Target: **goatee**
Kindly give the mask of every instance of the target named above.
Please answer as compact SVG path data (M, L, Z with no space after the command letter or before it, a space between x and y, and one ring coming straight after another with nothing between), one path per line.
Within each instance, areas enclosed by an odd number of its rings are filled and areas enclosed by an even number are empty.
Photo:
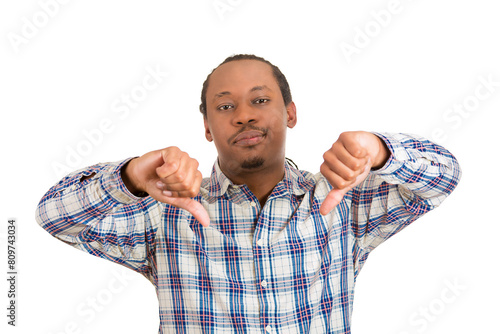
M263 158L261 157L254 157L243 161L243 162L241 166L242 168L247 169L255 169L261 167L264 163L265 162Z

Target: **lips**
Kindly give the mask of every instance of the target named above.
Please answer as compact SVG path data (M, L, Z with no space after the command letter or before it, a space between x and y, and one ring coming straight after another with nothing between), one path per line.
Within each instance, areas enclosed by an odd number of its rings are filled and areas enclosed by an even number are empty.
M236 136L233 142L233 144L240 146L251 146L255 145L259 143L263 140L265 136L262 132L255 130L248 130L250 131L245 131L241 133Z

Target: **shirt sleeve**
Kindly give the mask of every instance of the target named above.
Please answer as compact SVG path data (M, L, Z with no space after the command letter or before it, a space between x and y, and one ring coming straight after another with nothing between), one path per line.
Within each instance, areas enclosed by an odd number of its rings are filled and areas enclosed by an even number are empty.
M54 186L43 196L36 210L36 221L50 234L66 243L91 254L121 264L142 274L152 281L153 278L152 262L154 258L155 233L161 217L162 207L160 203L150 197L139 198L131 194L123 183L120 173L121 167L131 159L119 162L99 164L71 173Z
M383 167L370 173L366 180L352 191L352 228L356 242L354 252L359 270L366 259L370 251L426 213L440 205L444 200L456 187L461 177L461 172L458 162L450 152L441 146L420 137L401 134L390 134L374 133L384 141L392 154Z

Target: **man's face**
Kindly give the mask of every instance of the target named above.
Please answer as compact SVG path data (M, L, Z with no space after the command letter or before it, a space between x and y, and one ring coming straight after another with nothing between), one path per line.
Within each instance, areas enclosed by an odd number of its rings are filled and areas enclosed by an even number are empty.
M204 121L207 139L214 142L218 151L220 165L223 172L230 177L236 175L242 175L246 173L265 170L267 168L283 168L285 153L286 131L288 127L292 128L296 123L296 114L293 102L285 106L278 84L268 64L254 60L238 60L224 64L214 71L210 78L206 96L207 108L207 116Z

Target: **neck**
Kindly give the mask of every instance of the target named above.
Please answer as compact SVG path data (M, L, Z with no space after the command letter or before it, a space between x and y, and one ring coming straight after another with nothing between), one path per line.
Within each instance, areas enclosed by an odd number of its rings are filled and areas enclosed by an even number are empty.
M263 207L268 197L272 192L277 183L278 183L283 179L285 171L284 160L280 166L270 166L261 168L254 170L248 170L242 169L236 172L227 171L220 165L221 169L226 176L235 184L245 184L258 199L262 207Z

